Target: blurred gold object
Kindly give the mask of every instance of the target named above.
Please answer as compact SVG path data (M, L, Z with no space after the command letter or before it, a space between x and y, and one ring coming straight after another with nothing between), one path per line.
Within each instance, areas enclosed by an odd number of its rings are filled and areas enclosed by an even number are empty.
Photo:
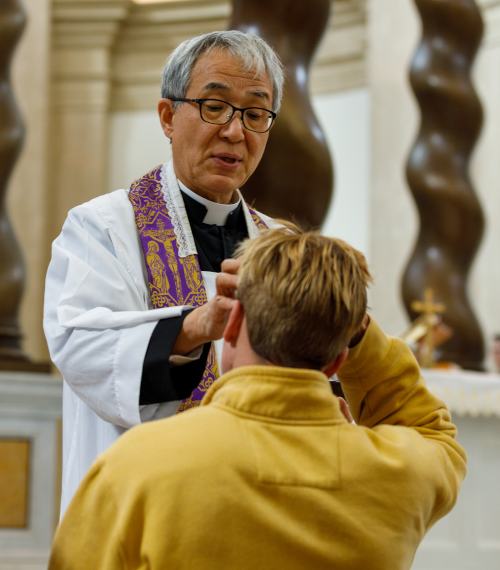
M429 368L435 367L436 363L434 359L434 350L436 345L435 340L435 328L440 322L436 315L444 313L446 308L444 304L434 302L434 293L431 287L425 289L424 294L424 301L416 300L411 303L411 309L418 313L422 313L423 325L425 329L425 333L421 349L419 362L422 367Z

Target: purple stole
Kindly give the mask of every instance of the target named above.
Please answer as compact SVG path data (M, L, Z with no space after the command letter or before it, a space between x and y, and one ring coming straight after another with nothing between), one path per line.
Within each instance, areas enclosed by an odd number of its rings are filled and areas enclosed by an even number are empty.
M188 255L180 258L178 241L179 223L176 224L177 233L163 194L162 171L167 165L157 167L133 183L129 191L129 198L132 204L146 264L150 292L153 306L157 308L185 305L198 307L207 302L207 296L197 255ZM188 399L182 400L178 413L199 405L206 391L219 376L219 371L214 342L212 342L201 382ZM255 211L249 209L252 219L260 230L268 228ZM172 208L176 207L170 198L168 201ZM167 187L166 192L170 191Z

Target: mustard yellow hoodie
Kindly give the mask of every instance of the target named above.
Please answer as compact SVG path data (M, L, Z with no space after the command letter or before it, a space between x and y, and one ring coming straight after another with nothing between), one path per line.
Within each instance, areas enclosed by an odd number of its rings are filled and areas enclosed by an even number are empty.
M325 375L317 371L258 366L240 368L222 376L210 389L200 407L168 419L152 422L130 430L95 461L75 496L57 532L49 568L80 570L148 569L203 570L305 570L397 570L410 568L416 549L429 527L452 508L465 473L466 455L455 439L456 430L443 403L428 392L412 354L400 340L384 336L373 319L361 343L351 352L339 375L357 425L346 422Z

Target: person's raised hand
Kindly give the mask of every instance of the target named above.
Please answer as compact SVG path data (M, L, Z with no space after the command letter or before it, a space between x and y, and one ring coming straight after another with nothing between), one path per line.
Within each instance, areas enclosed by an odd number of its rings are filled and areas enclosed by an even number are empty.
M341 412L349 423L354 423L354 420L351 414L348 406L347 403L344 398L340 397L338 397Z

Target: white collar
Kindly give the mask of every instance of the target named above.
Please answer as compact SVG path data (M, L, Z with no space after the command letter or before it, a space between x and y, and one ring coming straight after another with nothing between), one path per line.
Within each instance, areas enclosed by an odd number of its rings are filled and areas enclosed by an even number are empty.
M200 196L185 186L181 181L177 179L180 189L189 196L207 208L207 212L202 223L220 226L225 226L229 215L232 212L237 208L242 198L238 197L238 201L234 204L228 204L230 205L216 203Z

